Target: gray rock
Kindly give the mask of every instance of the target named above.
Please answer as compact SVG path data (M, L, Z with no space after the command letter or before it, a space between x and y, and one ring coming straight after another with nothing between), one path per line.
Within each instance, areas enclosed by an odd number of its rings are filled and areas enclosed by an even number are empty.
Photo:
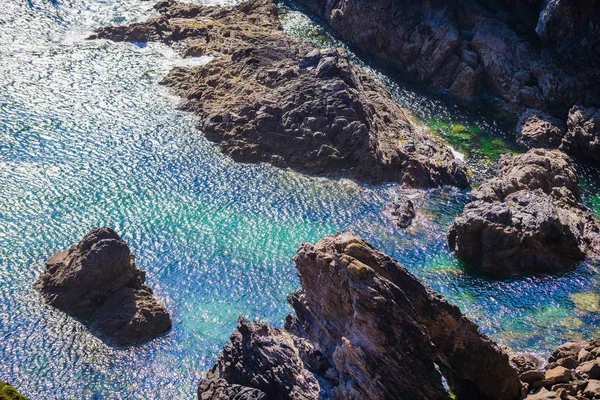
M561 146L563 150L576 155L589 158L600 162L600 110L593 108L586 108L579 106L575 106L570 110L567 123L568 129Z
M566 132L566 126L559 120L549 115L538 110L534 110L530 109L522 114L516 129L518 135L528 148L534 148L559 149Z
M412 220L416 217L416 213L413 202L409 199L402 197L397 198L393 204L393 208L391 213L394 217L398 226L403 229L408 227L412 224Z

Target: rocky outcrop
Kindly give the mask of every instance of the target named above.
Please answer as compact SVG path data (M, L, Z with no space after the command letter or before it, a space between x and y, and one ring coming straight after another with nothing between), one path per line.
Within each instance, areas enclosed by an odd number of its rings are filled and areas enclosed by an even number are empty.
M12 386L4 382L0 381L0 400L28 400L28 398L22 395Z
M422 284L401 265L350 233L343 233L324 238L315 245L303 244L294 260L297 266L302 288L288 298L297 316L288 316L284 331L261 324L240 320L238 327L216 364L199 386L198 399L238 398L309 399L451 399L443 385L440 370L457 399L519 399L521 387L517 374L505 353L478 331L477 326L440 295Z
M201 116L201 128L208 139L219 143L221 151L239 162L265 162L315 175L338 175L369 182L394 181L413 187L429 187L447 184L465 187L469 185L464 165L454 158L451 150L411 122L409 115L397 105L388 93L362 70L351 65L343 51L321 48L312 43L284 34L280 27L275 4L269 0L255 0L233 7L210 7L164 2L157 5L160 17L126 27L101 28L93 37L135 41L160 40L167 43L184 41L187 55L215 55L217 59L203 66L173 69L163 81L184 99L183 108Z
M412 224L412 220L416 217L416 213L413 202L409 199L404 197L399 197L394 201L393 206L391 213L395 220L398 227L403 228L403 229L408 227Z
M598 53L600 48L598 34L600 1L587 2L559 1L529 1L523 0L496 2L484 0L436 0L424 2L377 0L368 2L353 0L299 0L303 4L326 21L342 38L351 42L363 50L401 66L421 79L435 86L448 88L451 94L466 99L488 91L504 100L512 108L520 111L528 107L563 114L574 104L598 105L600 67Z
M551 355L545 368L541 369L537 368L522 372L520 376L523 381L528 400L543 399L580 400L600 398L600 339L568 342L556 349Z
M79 243L52 256L46 263L47 269L40 276L35 284L35 288L40 291L47 303L89 323L93 331L119 345L130 345L144 342L168 331L171 327L171 319L167 309L154 298L152 290L145 283L145 273L135 265L134 257L127 245L114 230L105 227L92 229Z
M473 192L473 201L465 206L464 212L453 221L448 236L448 244L460 258L488 272L508 274L526 271L551 271L563 269L586 257L596 259L600 258L600 228L597 221L589 210L578 202L577 174L571 160L563 152L534 149L524 154L516 156L507 154L500 159L497 177L488 180L477 190Z
M576 106L570 110L567 123L568 129L562 144L561 148L570 153L595 160L600 162L600 110L593 108L587 108Z
M530 109L522 114L518 124L516 130L522 142L529 148L536 148L557 149L560 147L566 132L566 127L564 123L558 119L537 110Z

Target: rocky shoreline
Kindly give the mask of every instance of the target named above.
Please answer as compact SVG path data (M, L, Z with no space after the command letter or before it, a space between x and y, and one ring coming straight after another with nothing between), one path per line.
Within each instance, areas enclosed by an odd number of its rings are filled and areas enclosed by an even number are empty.
M290 36L282 32L275 3L271 0L253 0L234 7L214 7L184 4L168 1L158 3L155 8L161 15L139 24L101 28L90 38L120 41L158 41L183 44L186 55L211 55L217 58L206 65L189 68L174 68L162 81L184 99L182 108L201 116L201 129L209 140L219 143L221 151L239 162L266 162L313 175L348 177L368 183L392 181L419 188L453 185L463 188L470 186L464 164L455 158L450 148L413 123L407 112L399 107L389 94L365 72L351 64L343 51L318 47L313 43Z
M521 0L498 2L479 0L413 2L377 0L366 2L354 0L299 0L300 3L327 22L336 33L359 48L402 67L431 85L447 88L452 95L464 99L479 96L485 91L504 100L510 108L520 111L529 108L564 115L574 105L599 106L600 42L600 2L595 0L584 2Z
M561 2L514 1L515 9L481 0L416 3L301 0L343 37L361 48L397 64L462 99L471 99L488 90L522 115L518 128L523 142L533 149L524 154L502 156L497 175L472 193L473 199L449 227L448 244L458 257L488 272L503 274L562 270L584 259L600 260L600 223L580 201L577 172L569 155L600 160L600 121L596 62L578 56L580 50L600 56L597 24L586 30L584 22L600 22L584 13L600 6L597 1L567 10ZM197 397L203 400L309 399L576 400L600 399L600 339L567 343L554 351L546 364L529 354L516 354L496 344L442 295L417 280L404 266L351 233L343 232L301 246L294 260L302 288L287 297L293 309L282 329L240 318L228 344L197 387ZM137 24L101 28L89 38L136 42L160 41L182 50L185 56L215 56L207 65L174 69L161 81L183 99L181 107L201 117L200 129L223 153L240 162L262 162L316 176L345 177L368 183L397 182L414 189L444 186L470 187L466 167L443 142L427 134L368 73L352 65L342 50L325 48L283 33L274 0L252 0L229 8L195 5L166 0L154 6L159 15ZM35 286L48 303L85 322L102 340L121 346L137 345L168 332L172 324L168 310L154 296L126 243L110 228L95 228L75 245L52 256ZM411 199L397 198L391 213L400 229L409 227L416 213ZM563 60L578 60L582 65L566 65Z

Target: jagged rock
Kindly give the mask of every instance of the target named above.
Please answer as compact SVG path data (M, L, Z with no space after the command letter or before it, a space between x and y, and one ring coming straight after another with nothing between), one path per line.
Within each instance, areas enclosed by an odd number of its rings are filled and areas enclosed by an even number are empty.
M436 0L425 2L414 2L379 0L364 1L350 0L299 0L327 22L338 35L365 51L401 66L426 82L449 89L450 93L460 98L467 98L481 93L483 88L504 100L511 108L521 111L528 107L563 114L574 104L584 104L597 107L600 75L599 15L599 1L582 2L548 1L545 5L540 2L524 0L493 2L485 0ZM542 47L536 35L544 41Z
M555 149L559 148L566 132L566 128L560 120L538 110L528 110L522 114L516 129L517 133L526 146L530 148L538 148Z
M579 364L576 360L571 369L560 365L565 365L574 361L563 362L563 360L573 360L582 352L583 356L594 354L600 356L600 339L596 338L591 340L567 342L554 350L548 360L545 372L544 378L533 383L533 389L526 398L526 400L551 399L572 400L596 399L600 397L600 383L595 377L600 371L600 358L587 361Z
M570 110L567 123L568 129L562 144L561 149L573 154L590 158L600 162L600 110L593 108L587 108L576 106Z
M232 335L229 342L225 347L216 364L198 386L198 398L202 400L257 399L319 399L321 385L316 377L315 373L324 373L327 367L327 362L308 340L290 334L284 330L271 327L263 323L251 323L240 316L237 329Z
M448 184L466 188L468 181L465 166L454 157L450 149L411 122L409 117L383 88L362 70L350 64L346 55L339 50L321 48L312 43L284 34L279 24L276 6L272 0L253 0L234 7L213 7L163 2L157 5L160 17L126 27L101 28L93 37L117 40L159 40L168 43L184 40L188 55L211 54L219 57L205 66L173 69L163 81L185 100L182 107L201 116L201 128L208 139L219 143L221 151L239 162L266 162L315 175L338 175L369 182L394 181L413 187L430 187Z
M79 243L52 256L46 263L47 269L40 275L34 287L41 292L47 303L91 324L92 329L96 332L120 345L129 345L144 342L171 329L171 319L167 309L156 301L150 288L145 285L145 273L135 265L134 256L127 245L114 230L105 227L92 229Z
M413 202L409 199L403 197L399 197L393 204L393 208L391 213L394 217L398 226L403 229L409 227L416 215L416 214Z
M450 304L440 295L422 284L401 265L350 233L342 233L321 239L316 245L302 244L295 259L303 289L288 297L297 315L287 317L285 331L240 320L238 329L213 368L199 386L198 399L219 399L239 390L259 390L254 398L299 399L329 398L338 399L451 399L443 386L437 364L458 399L518 399L521 389L517 374L506 355L491 341L479 332L476 325L462 315L457 307ZM282 386L275 396L266 392ZM289 379L301 376L297 382Z
M498 176L487 181L473 194L474 200L465 206L463 213L455 219L449 230L448 243L460 258L489 272L507 274L525 271L552 271L570 266L574 262L589 257L593 259L600 257L600 229L598 222L590 211L578 202L577 175L572 162L563 152L534 149L522 155L504 155L499 162Z

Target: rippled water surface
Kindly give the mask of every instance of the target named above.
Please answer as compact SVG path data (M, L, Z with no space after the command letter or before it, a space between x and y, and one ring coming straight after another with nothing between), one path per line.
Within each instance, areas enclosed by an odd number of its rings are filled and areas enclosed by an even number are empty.
M369 188L346 180L315 179L263 165L241 165L226 158L194 128L194 117L175 110L176 101L157 83L171 67L184 62L171 49L154 43L142 48L129 44L82 40L96 26L131 22L150 13L151 3L134 0L2 1L0 16L0 251L0 379L13 383L33 399L193 398L196 384L234 330L238 314L280 325L289 308L284 298L299 285L291 258L299 244L342 229L354 231L403 262L414 273L455 302L491 336L518 349L532 349L543 354L568 337L600 335L599 311L591 307L598 298L594 266L583 264L573 272L558 276L521 277L500 281L466 272L445 246L446 227L468 199L468 194L450 189L410 193L421 211L412 229L402 232L393 226L387 207L400 190L395 184ZM132 247L140 267L148 271L148 282L173 313L175 327L167 336L125 351L108 347L70 317L45 305L31 287L50 255L79 240L92 226L113 226ZM502 126L484 113L471 113L436 96L410 89L391 71L379 68L354 57L382 81L401 104L464 154L476 177L484 176L500 152L519 150ZM327 33L298 12L288 12L282 17L289 32L328 42ZM586 203L599 209L598 183L585 178ZM598 175L592 169L584 177Z

